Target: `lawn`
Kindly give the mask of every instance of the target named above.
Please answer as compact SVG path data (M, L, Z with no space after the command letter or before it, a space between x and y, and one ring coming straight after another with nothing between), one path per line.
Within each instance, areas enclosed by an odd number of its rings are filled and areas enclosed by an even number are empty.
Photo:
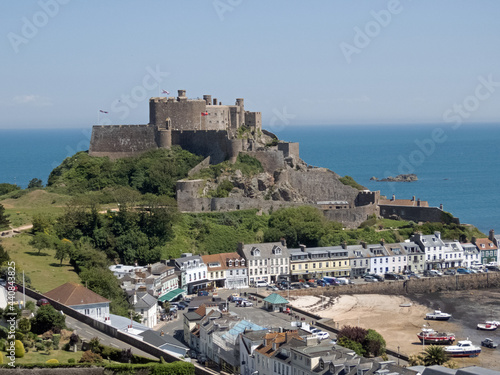
M82 351L73 352L62 350L52 350L50 354L46 354L45 351L41 352L36 351L32 348L30 348L23 358L16 358L16 363L22 364L33 363L44 363L50 359L57 359L61 363L68 363L68 359L74 358L77 363L82 355ZM6 353L3 353L5 358Z
M16 267L25 271L25 274L30 277L33 287L43 293L53 289L67 282L80 282L79 278L71 265L65 260L60 268L59 261L54 258L55 250L43 250L39 256L37 250L31 247L28 243L32 237L27 233L23 233L15 237L3 239L2 244L9 254L12 260L16 262Z

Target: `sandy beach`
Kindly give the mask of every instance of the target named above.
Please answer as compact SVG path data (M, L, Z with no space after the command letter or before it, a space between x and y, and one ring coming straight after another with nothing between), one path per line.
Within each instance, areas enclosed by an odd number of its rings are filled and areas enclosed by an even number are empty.
M463 321L466 317L457 310L454 300L464 298L459 294L448 293L440 298L434 297L430 299L436 303L429 303L428 295L423 300L424 304L419 302L419 298L411 299L404 296L372 295L346 295L334 298L310 296L290 297L290 301L293 306L307 310L325 318L333 319L337 328L348 325L374 329L384 337L387 343L387 347L397 351L398 347L402 354L409 355L421 352L423 348L417 337L424 325L439 331L455 333L458 340L465 339L465 335L470 336L470 327L466 327ZM461 367L465 366L476 365L492 368L497 368L500 361L500 354L495 350L483 348L482 354L478 358L454 359ZM447 322L424 320L425 314L437 308L441 308L446 311L452 310L458 317ZM498 341L499 334L495 332L484 333L478 330L483 337L491 337ZM476 345L481 343L474 322L471 326L476 336L473 341ZM481 291L473 295L478 297L486 291ZM471 307L472 301L467 301L467 305ZM449 307L455 305L455 309Z

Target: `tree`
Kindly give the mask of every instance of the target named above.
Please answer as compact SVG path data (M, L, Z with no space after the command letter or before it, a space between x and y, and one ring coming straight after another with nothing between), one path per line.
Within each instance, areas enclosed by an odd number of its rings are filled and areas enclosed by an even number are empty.
M423 353L425 366L442 365L447 362L449 358L443 346L431 345L426 347Z
M56 251L55 258L60 261L60 266L62 266L62 264L63 260L69 258L72 253L73 253L74 247L71 241L67 240L68 239L64 239L62 240L57 242L56 245Z
M31 330L31 324L29 320L30 319L24 318L19 319L18 328L21 332L26 334L27 333Z
M8 229L10 226L10 222L8 219L8 217L5 213L5 209L3 205L1 203L0 205L0 230L4 229Z
M4 183L0 183L0 196L8 193L12 191L20 190L21 188L18 186L14 184Z
M25 349L23 343L19 340L15 340L15 356L16 358L20 358L24 357L25 353Z
M66 328L65 323L65 316L63 315L52 306L50 305L41 305L38 310L36 314L32 320L32 331L37 334L41 334L53 328L61 329Z
M54 245L54 238L47 234L39 232L40 233L36 233L30 241L29 244L38 250L38 255L42 254L41 253L41 250L48 249L52 248Z
M377 357L385 353L386 343L383 337L379 333L372 329L368 329L367 335L365 337L363 344L368 354L370 354Z
M4 265L6 263L10 261L10 257L8 253L0 243L0 265Z
M32 189L43 188L43 182L42 180L37 178L33 178L29 183L27 188L30 189Z

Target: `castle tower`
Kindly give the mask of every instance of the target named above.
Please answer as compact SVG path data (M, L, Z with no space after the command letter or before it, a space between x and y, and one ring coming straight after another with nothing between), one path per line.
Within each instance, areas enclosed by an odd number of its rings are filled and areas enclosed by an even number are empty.
M186 94L186 90L178 90L178 94L177 101L186 100L187 100Z
M211 95L203 95L203 99L205 100L206 104L207 105L211 105L212 100Z
M245 116L244 103L244 99L242 98L237 98L236 101L236 106L240 107L239 108L239 114L238 127L244 124L245 124Z
M164 148L168 149L171 148L172 144L172 136L171 119L167 118L163 127L161 126L157 126L155 135L156 141L158 148Z

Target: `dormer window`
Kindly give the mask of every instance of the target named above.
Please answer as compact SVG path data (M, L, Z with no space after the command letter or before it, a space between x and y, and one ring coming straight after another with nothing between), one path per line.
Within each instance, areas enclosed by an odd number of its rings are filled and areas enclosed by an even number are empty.
M480 245L482 246L480 247L485 248L485 245L483 244Z
M245 266L245 259L241 259L241 266Z
M319 368L320 370L324 370L324 364L325 364L323 359L321 358L320 357L319 364Z
M235 267L238 267L239 265L239 261L237 260L235 260Z
M230 267L232 267L232 263L233 263L231 259L228 261L229 268Z
M260 250L256 248L253 248L251 252L251 255L256 257L260 257Z
M272 251L273 253L273 254L277 255L281 255L282 253L282 249L280 247L276 246L275 246Z

